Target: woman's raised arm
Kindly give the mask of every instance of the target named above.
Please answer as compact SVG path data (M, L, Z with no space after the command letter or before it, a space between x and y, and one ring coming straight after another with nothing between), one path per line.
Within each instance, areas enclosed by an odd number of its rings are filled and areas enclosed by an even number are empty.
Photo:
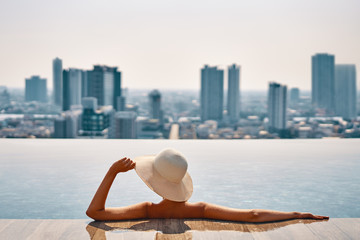
M134 162L128 158L123 158L113 164L108 171L99 187L92 200L86 212L87 216L96 220L121 220L128 219L147 218L147 207L149 203L146 202L124 207L114 208L105 208L105 203L111 186L117 174L121 172L126 172L135 168L135 162Z

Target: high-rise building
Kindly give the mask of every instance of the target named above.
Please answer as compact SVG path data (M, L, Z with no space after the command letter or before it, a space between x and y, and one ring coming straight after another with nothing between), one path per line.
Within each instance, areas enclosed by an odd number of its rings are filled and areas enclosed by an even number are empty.
M356 69L355 65L351 64L336 64L335 67L335 106L336 114L346 119L352 119L356 118L357 114L356 102L357 100L356 73Z
M300 92L299 88L291 88L290 91L290 105L294 107L298 105L300 98Z
M82 119L82 135L91 136L102 136L106 133L103 132L110 126L110 122L111 114L113 111L112 106L103 106L97 109L97 99L93 97L87 97L82 99L83 110Z
M33 76L28 79L26 79L25 94L25 101L32 101L47 102L47 88L46 79L39 78L41 77L39 76Z
M150 112L150 117L153 119L162 119L161 101L161 95L159 91L158 90L154 90L150 92L148 96L149 96Z
M82 91L82 70L70 68L69 70L63 70L63 106L62 104L63 111L70 110L72 105L81 105Z
M335 56L328 54L317 54L312 57L312 102L315 107L320 108L326 110L326 113L332 115L335 111L335 100L334 102L335 96L335 73L334 75L335 67Z
M87 71L87 96L97 98L99 106L112 105L114 109L118 109L117 105L118 101L118 97L121 97L121 72L117 71L117 67L112 67L97 65L95 65L93 70Z
M269 126L269 130L272 131L281 130L286 128L286 114L287 102L286 104L287 98L287 87L274 82L269 83L268 102L268 108Z
M235 122L239 119L240 109L240 67L234 64L228 67L228 86L227 107L227 113L229 117L230 121Z
M114 118L113 122L109 131L109 137L113 138L126 139L132 139L136 138L136 117L137 117L135 112L127 111L119 111L114 114ZM111 136L110 134L111 131Z
M223 116L223 94L224 90L223 81L223 70L218 70L217 67L210 67L206 64L201 70L201 119L202 121L211 120L222 120Z
M62 64L62 60L58 58L55 58L53 61L53 102L55 105L62 106L63 88L63 75L62 71L63 69Z

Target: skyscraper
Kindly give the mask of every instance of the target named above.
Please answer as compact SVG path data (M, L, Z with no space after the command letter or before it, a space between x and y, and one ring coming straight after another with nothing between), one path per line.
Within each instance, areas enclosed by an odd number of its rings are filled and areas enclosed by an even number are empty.
M87 86L88 90L87 92L87 96L94 97L98 99L98 104L101 106L108 105L112 105L117 110L118 97L121 97L121 72L117 71L117 67L112 67L97 65L95 65L93 70L87 71Z
M286 113L287 103L286 105L287 97L287 87L274 82L270 82L272 83L269 83L268 102L268 108L269 126L269 130L272 131L281 130L286 128Z
M210 120L222 120L223 114L223 93L224 89L223 82L223 70L218 70L217 67L210 67L206 64L201 70L201 118L202 121Z
M346 119L352 119L356 118L357 114L356 101L357 101L356 74L356 69L355 65L351 64L336 64L335 67L335 106L336 114Z
M63 111L70 110L71 105L81 105L82 91L82 76L83 78L82 70L70 68L69 70L63 70L63 103L62 108L63 106Z
M24 80L26 81L25 92L25 101L32 101L47 102L47 88L46 79L39 78L41 77L39 76L32 76L31 78Z
M335 110L335 103L334 99L335 93L335 75L334 77L335 56L328 54L317 54L312 57L312 102L315 107L325 109L328 114L333 114Z
M53 61L53 102L55 105L62 106L63 88L62 62L62 60L58 58L55 58Z
M235 122L239 119L240 107L240 66L237 66L234 64L228 67L228 88L227 113L229 117L230 121Z
M158 90L154 90L149 93L150 115L150 117L153 119L159 119L159 121L162 117L161 104L161 95L159 91Z

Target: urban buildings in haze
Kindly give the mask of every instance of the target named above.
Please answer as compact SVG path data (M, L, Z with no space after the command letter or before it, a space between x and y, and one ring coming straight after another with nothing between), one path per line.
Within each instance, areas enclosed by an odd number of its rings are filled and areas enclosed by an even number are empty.
M356 118L357 114L356 101L357 101L356 82L356 69L355 65L351 64L336 64L335 67L335 107L336 115L342 117L346 119L352 119Z
M76 138L78 135L78 118L79 116L71 111L66 111L60 116L54 120L54 138Z
M148 96L149 96L150 112L150 118L154 119L158 119L161 120L162 118L161 102L161 95L159 91L158 90L154 90L150 92Z
M137 116L135 112L129 111L119 111L114 114L114 119L112 120L113 122L109 131L109 136L111 136L111 138L124 139L132 139L136 138L136 131L137 133L136 124L136 120Z
M292 107L296 107L299 102L300 98L300 92L299 88L291 88L290 90L290 94L289 99L290 97L290 104L288 104Z
M204 66L201 70L201 92L194 90L164 90L160 94L159 90L133 89L129 92L125 89L121 89L121 73L115 68L102 65L95 65L93 70L88 71L71 68L62 71L61 84L61 109L47 102L46 80L36 76L26 79L25 100L23 90L0 88L0 137L32 137L41 138L45 137L68 138L135 138L150 139L169 138L170 132L182 139L239 139L262 138L311 138L334 137L360 137L360 118L356 118L356 74L355 65L347 64L334 65L334 56L327 54L315 54L312 58L312 77L313 91L301 90L301 97L299 88L293 88L287 93L286 86L274 82L269 84L268 94L265 92L245 91L242 95L241 109L242 113L240 119L240 66L235 64L229 66L227 71L228 85L227 94L224 91L224 71L216 67ZM54 76L60 63L62 70L62 62L58 58L53 61ZM227 97L226 110L224 111L224 93ZM56 90L54 85L54 98Z
M201 82L200 111L201 119L202 121L211 120L222 120L223 116L223 94L224 90L223 79L224 72L216 67L210 67L206 64L201 70Z
M63 70L63 102L62 107L63 111L65 111L70 110L72 105L81 105L82 91L82 85L83 71L81 70L71 68L67 70Z
M231 122L237 122L240 116L239 117L240 111L240 67L234 64L228 67L228 85L227 106L227 113Z
M45 79L40 78L40 76L33 76L25 80L25 101L30 101L47 102L47 80Z
M272 131L281 130L286 128L286 119L287 97L287 87L284 85L279 84L274 82L270 82L272 83L269 83L268 102L268 106L269 130Z
M53 69L53 100L54 104L58 106L62 106L63 88L63 71L62 73L63 68L62 64L62 60L58 58L55 58L53 61L52 65Z
M315 54L312 58L312 104L317 108L324 109L327 115L333 115L335 111L335 97L334 99L335 93L335 56L330 54L323 53L321 54Z
M0 106L4 105L5 107L8 104L10 104L10 95L6 87L4 87L0 86Z
M118 109L117 105L119 101L118 102L118 98L121 97L121 73L117 69L117 67L112 67L97 65L95 65L93 70L87 71L87 96L97 98L99 106L104 106L109 105L113 106L114 109Z

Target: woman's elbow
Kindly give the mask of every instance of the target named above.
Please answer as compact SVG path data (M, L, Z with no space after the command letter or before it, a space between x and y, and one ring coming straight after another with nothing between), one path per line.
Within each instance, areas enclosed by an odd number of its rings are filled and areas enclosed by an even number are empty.
M248 222L260 222L261 220L261 216L260 211L256 209L253 209L249 211L248 216Z
M86 211L86 215L90 218L94 219L94 214L92 210L88 209Z
M207 203L205 202L199 202L197 203L198 209L199 209L197 218L206 218L206 211Z
M101 220L98 215L99 215L98 212L98 211L90 209L87 209L86 214L89 218L91 218L95 220Z

